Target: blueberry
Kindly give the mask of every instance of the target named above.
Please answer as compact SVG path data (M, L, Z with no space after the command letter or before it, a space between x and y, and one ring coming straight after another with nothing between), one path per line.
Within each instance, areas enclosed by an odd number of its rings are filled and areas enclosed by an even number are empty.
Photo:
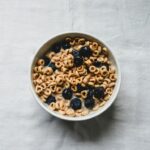
M89 108L93 108L95 104L95 103L94 99L90 98L89 98L85 100L84 103L85 107Z
M94 90L94 87L90 85L87 86L88 90Z
M69 88L65 89L64 89L62 93L62 96L66 99L71 99L73 94L72 90Z
M104 98L104 88L102 87L98 87L94 89L94 97L98 98L99 99Z
M50 51L54 51L56 53L60 52L61 46L61 44L59 43L55 44L54 44L51 49L53 49Z
M99 67L106 66L107 70L109 70L109 64L96 61L94 62L93 63L94 66Z
M57 69L54 63L51 62L47 65L53 69L54 72L56 69Z
M102 63L98 61L94 61L96 62L93 62L93 65L97 67L101 67L102 65Z
M88 93L87 97L89 98L93 98L94 94L94 90L89 90Z
M54 96L50 96L46 99L46 103L49 104L53 102L56 102L56 100Z
M82 92L80 91L86 90L86 87L84 87L80 84L77 84L77 92Z
M83 63L83 59L80 57L75 57L74 59L74 63L76 67L78 67L82 65Z
M63 48L63 49L67 49L71 47L72 46L68 43L70 42L64 41L62 41L62 44L61 44Z
M71 100L70 107L75 110L80 109L82 104L80 99L79 98L75 98Z
M83 47L80 49L80 56L86 57L90 57L92 53L91 49L87 46Z
M50 60L48 57L45 56L41 58L44 60L44 66L47 66L49 64Z
M79 51L75 50L74 51L73 49L72 54L74 57L79 57L80 55Z

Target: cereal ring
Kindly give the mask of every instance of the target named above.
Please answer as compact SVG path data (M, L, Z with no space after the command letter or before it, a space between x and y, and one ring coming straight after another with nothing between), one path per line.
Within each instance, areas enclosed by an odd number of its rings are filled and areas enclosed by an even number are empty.
M65 106L68 107L70 106L70 100L65 100Z
M77 77L77 82L81 84L83 80L83 77L79 77L78 79Z
M65 38L66 43L67 42L71 42L72 41L71 37L66 37L68 38Z
M81 111L79 114L79 112L75 112L75 116L78 117L82 116L82 115Z
M89 71L93 73L96 71L96 67L92 65L92 66L89 67Z
M75 38L75 45L79 44L79 38Z
M88 92L86 90L82 90L84 91L81 91L81 98L84 99L87 97Z
M114 74L110 74L109 78L110 78L111 81L116 81L116 75Z
M77 71L80 72L82 72L84 69L83 65L79 67L77 67Z
M64 86L65 88L69 88L70 87L70 83L66 82Z
M94 57L99 56L99 51L97 50L96 52L96 49L93 53L93 56L96 56Z
M61 62L56 62L55 65L57 68L61 68L62 64Z
M41 75L37 78L43 81L45 80L45 75Z
M56 81L58 85L62 85L64 81L63 79L58 76L56 77Z
M81 97L81 93L75 93L76 96Z
M47 85L46 87L46 83L42 83L41 86L43 89L46 89Z
M56 109L56 103L53 102L49 104L51 105L48 106L49 109L54 110Z
M51 75L53 73L53 69L50 67L46 67L43 69L43 73L47 75Z
M55 92L58 93L62 93L62 88L60 87L56 87L56 88Z
M67 113L63 110L58 110L58 111L61 115L65 115Z
M106 88L106 93L111 95L112 93L112 88Z
M105 102L106 101L110 99L110 95L108 93L104 98Z
M110 84L109 82L109 86L110 88L115 86L115 82L111 82Z
M91 82L95 83L96 82L96 78L95 77L91 77L90 79L90 83Z
M37 71L38 69L38 72L42 73L43 71L43 66L38 66Z
M36 87L37 83L36 80L33 80L33 83Z
M101 54L102 47L101 49L101 46L98 46L98 50Z
M108 71L106 70L102 70L101 73L102 76L105 77L108 75Z
M101 88L102 86L105 90L107 86L108 85L103 84L101 84Z
M41 84L43 81L41 79L37 79L36 82L37 84Z
M39 77L39 74L37 73L33 73L32 75L32 79L35 80Z
M90 73L89 75L85 76L83 80L83 83L87 83L89 80L91 76Z
M37 63L38 66L44 66L45 63L43 59L39 59Z
M38 94L42 92L43 90L42 86L38 85L36 85L35 90L36 93Z
M48 88L44 91L44 94L48 96L51 95L51 90L52 89Z
M102 52L104 55L108 56L108 49L105 47L103 47Z
M97 104L93 107L92 111L93 110L95 111L99 109L99 104Z
M88 82L88 85L94 86L94 82Z
M50 86L51 93L52 91L54 93L56 90L56 86L54 85L55 86Z
M72 91L76 92L77 90L77 86L73 85L74 86L71 86Z
M84 45L85 43L85 39L84 38L80 38L78 41L78 44Z
M84 117L86 115L90 112L89 111L88 109L84 109L81 113Z
M47 57L50 59L55 56L55 52L51 52L47 54Z
M38 67L34 67L33 70L34 73L37 73L38 71Z
M115 72L115 67L111 66L110 68L109 66L109 72L110 74L114 74Z
M100 71L97 67L94 73L95 74L99 74L100 72Z
M93 62L89 59L88 58L85 62L86 65L91 65L92 63Z
M106 101L102 101L99 105L101 107L105 105Z
M71 40L70 43L71 46L75 45L75 40Z
M75 111L73 109L69 108L66 110L66 114L70 116L75 116Z

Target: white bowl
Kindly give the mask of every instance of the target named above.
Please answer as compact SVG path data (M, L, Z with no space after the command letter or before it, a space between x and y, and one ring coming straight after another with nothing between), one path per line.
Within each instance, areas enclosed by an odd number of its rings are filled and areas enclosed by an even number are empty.
M87 34L82 33L78 33L74 32L75 33L66 33L58 35L52 38L45 43L37 52L33 59L30 69L30 82L32 91L35 98L42 108L52 115L56 117L64 120L73 121L81 121L90 119L95 117L101 114L110 107L115 100L119 90L121 81L121 75L119 66L115 56L114 55L110 50L103 42L92 36ZM35 63L38 59L41 56L45 53L52 44L65 38L66 37L83 37L89 40L96 41L100 43L106 47L107 47L109 51L109 55L111 60L113 64L114 65L115 65L117 73L117 78L116 85L113 91L113 93L110 98L103 107L101 107L96 111L94 111L85 116L75 117L66 116L62 115L57 112L53 111L49 109L48 108L47 104L42 103L40 99L37 94L36 94L34 90L34 86L32 82L32 69L35 64Z

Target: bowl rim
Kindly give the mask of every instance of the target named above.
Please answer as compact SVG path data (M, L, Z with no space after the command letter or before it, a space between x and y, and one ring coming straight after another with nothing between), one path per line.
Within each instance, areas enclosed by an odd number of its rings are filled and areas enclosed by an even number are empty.
M96 117L100 115L108 109L114 102L115 101L119 91L121 83L121 75L120 66L117 59L115 54L114 53L105 43L94 35L92 33L92 35L88 33L78 32L66 32L58 34L57 34L50 37L50 39L45 42L34 54L31 61L30 65L29 72L30 88L34 97L38 103L45 111L54 116L60 119L68 121L82 121L91 119ZM110 51L113 58L116 64L117 72L117 83L115 87L115 90L108 101L110 102L101 107L101 112L100 109L99 109L89 116L89 115L78 117L73 117L62 115L53 111L53 110L48 109L48 107L44 106L40 99L35 92L32 81L32 69L35 58L40 50L44 47L43 46L50 42L51 40L60 36L63 36L68 35L71 34L75 34L87 36L95 39L104 45Z

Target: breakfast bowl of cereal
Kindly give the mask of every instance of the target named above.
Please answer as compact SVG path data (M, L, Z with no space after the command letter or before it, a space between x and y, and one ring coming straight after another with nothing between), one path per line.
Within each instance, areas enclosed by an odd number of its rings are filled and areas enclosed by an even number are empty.
M103 42L96 38L90 35L82 33L65 33L56 36L52 38L43 45L37 52L33 59L30 70L30 78L31 88L34 96L37 101L47 112L56 117L62 119L72 121L80 121L90 119L95 117L101 114L110 107L115 100L118 93L120 87L121 75L119 67L118 62L112 52Z

